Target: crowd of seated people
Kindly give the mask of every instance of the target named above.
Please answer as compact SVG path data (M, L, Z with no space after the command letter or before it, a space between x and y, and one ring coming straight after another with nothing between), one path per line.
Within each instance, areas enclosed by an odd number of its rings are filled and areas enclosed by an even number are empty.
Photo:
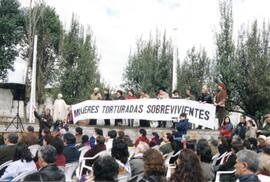
M95 128L92 135L83 132L82 128L76 128L76 135L68 131L51 132L45 128L41 132L40 141L31 128L19 137L16 133L6 133L0 137L2 141L0 147L0 165L10 162L5 167L0 170L0 181L9 181L24 173L30 173L24 177L23 181L65 181L67 173L66 168L70 164L76 164L72 175L74 180L94 182L103 181L117 181L122 182L126 181L135 182L163 182L167 181L178 182L208 182L218 180L227 182L239 180L240 182L251 181L265 182L270 181L270 137L263 131L256 130L254 136L253 125L250 121L245 122L243 117L237 126L232 131L230 126L222 129L230 128L231 134L221 131L219 138L191 140L186 136L185 140L179 140L178 134L175 138L175 132L165 131L161 134L156 132L152 133L152 138L148 137L146 129L139 129L137 137L132 140L130 136L123 130L109 130L105 138L102 128ZM225 124L229 124L229 117L225 119ZM77 173L77 169L82 169L83 173ZM85 157L86 168L82 165ZM87 160L90 157L94 159Z

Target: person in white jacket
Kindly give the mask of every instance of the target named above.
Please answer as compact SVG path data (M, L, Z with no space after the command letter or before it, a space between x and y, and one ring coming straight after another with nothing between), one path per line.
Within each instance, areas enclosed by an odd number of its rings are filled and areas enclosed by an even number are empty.
M36 165L32 159L32 156L30 151L25 143L18 143L16 147L13 161L5 170L3 175L1 176L0 181L10 181L14 178L22 173L27 172L33 172L33 173L37 171Z

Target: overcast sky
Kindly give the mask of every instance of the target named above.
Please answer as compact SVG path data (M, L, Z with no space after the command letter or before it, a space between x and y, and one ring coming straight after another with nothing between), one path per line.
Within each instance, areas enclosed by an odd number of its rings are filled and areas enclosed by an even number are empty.
M135 49L136 40L141 36L146 40L149 36L150 32L155 33L156 29L162 32L165 30L169 38L172 38L179 50L180 57L180 61L183 61L186 51L194 45L198 48L205 47L210 57L214 54L215 49L214 40L214 34L219 28L219 0L44 0L47 4L55 8L65 28L69 27L71 20L72 12L79 16L79 21L84 25L90 25L96 40L98 51L101 57L99 68L103 80L112 86L117 87L122 83L122 74L127 62L129 53ZM236 35L242 25L248 26L254 19L258 19L260 24L264 19L269 22L270 14L269 8L270 6L270 0L233 0L234 34ZM28 6L30 1L28 0L20 0L23 6ZM175 27L178 30L174 31Z

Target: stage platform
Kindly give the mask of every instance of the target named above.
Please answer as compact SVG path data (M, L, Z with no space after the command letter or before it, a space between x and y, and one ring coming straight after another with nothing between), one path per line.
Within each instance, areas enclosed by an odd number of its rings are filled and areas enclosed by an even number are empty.
M75 127L79 126L83 128L83 134L92 135L95 127L98 127L103 129L104 136L106 136L108 131L114 129L118 131L119 130L124 130L126 134L130 136L133 140L137 137L138 133L138 131L140 127L131 127L123 126L121 127L109 126L95 125L97 126L84 125L76 125L70 124L72 125L68 125L69 127L70 132L74 134L75 132ZM212 137L216 139L218 138L219 132L218 130L200 129L195 129L193 130L189 130L187 136L191 139L201 139L199 138L209 139ZM156 132L160 134L162 131L166 131L170 132L173 130L169 128L167 128L143 127L146 129L148 138L152 138L152 132ZM6 132L6 128L9 123L10 122L2 123L4 122L0 123L0 131L1 133L10 132L20 132L20 128L18 131L13 125L11 125ZM35 131L38 131L39 128L38 123L31 124L29 123L23 123L24 128L25 132L28 125L29 126L30 125L34 127Z

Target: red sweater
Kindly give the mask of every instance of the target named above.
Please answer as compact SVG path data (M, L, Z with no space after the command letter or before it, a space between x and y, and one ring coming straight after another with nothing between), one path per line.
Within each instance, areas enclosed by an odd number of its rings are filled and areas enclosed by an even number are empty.
M61 155L57 155L56 158L55 164L58 166L65 166L66 160L64 155L62 153Z
M135 141L134 145L135 145L136 148L139 143L141 141L146 143L149 144L149 139L148 141L147 137L143 136L138 137Z

